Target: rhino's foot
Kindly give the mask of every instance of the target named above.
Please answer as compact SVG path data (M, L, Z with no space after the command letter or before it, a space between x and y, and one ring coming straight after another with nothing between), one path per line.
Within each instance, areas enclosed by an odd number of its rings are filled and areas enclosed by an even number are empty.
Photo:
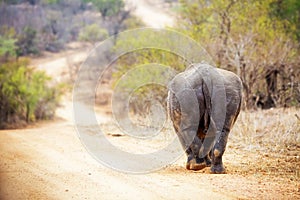
M212 165L210 171L212 172L210 173L217 174L225 174L226 172L225 168L224 168L223 164L219 164L217 165Z
M212 162L211 163L211 159L207 157L205 157L204 160L207 167L210 167Z
M205 161L203 160L205 159L193 158L192 159L188 159L188 162L186 164L186 169L191 170L197 171L200 170L205 169L203 168L207 167L207 165Z

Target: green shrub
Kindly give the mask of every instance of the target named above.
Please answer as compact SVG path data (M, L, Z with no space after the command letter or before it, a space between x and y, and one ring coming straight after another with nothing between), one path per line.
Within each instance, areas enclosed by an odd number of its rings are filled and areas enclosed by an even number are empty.
M95 43L103 40L107 38L108 37L108 33L106 29L101 28L96 24L90 24L92 25L88 25L81 30L79 34L79 40L88 42Z
M32 54L34 55L39 54L38 41L37 34L37 30L34 29L30 27L26 27L22 30L24 31L18 36L17 47L18 45L17 51L17 55L19 56L23 56Z
M10 27L5 26L1 26L0 29L0 63L8 60L8 58L17 56L16 55L16 48L17 50L16 44L17 40L15 38L16 32L15 34L15 29Z
M14 39L5 39L4 37L0 35L0 57L5 56L15 56L15 44L16 40Z
M10 62L0 65L0 128L5 128L14 124L17 128L17 125L24 122L28 123L42 119L51 119L54 115L55 110L58 105L58 101L63 91L61 86L50 86L51 78L46 75L45 72L39 71L34 71L34 69L28 66L30 60L26 59L21 59L15 62Z
M84 0L82 1L87 3L89 2L93 3L93 4L98 10L101 14L103 18L109 17L115 15L123 10L125 6L125 4L123 0Z

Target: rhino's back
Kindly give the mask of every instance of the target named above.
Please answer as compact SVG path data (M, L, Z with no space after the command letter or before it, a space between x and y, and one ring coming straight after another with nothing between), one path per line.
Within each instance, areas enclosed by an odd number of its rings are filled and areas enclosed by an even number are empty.
M226 91L226 95L229 96L235 95L238 97L236 98L241 98L242 94L242 82L240 78L234 73L233 72L218 68L217 69L218 73L223 76L224 86Z

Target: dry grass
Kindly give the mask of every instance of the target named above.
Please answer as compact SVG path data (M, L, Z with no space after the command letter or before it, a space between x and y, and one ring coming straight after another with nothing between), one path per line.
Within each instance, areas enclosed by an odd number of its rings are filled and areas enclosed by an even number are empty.
M300 187L299 183L300 179L300 120L298 117L300 114L300 110L295 108L290 108L288 109L258 110L256 111L242 111L230 135L228 143L228 147L225 154L228 154L228 159L230 160L227 166L232 173L265 177L269 179L284 183L288 187L287 190L295 191L297 186L300 192Z
M293 153L299 153L300 143L300 120L298 117L300 114L300 110L295 108L290 108L288 109L276 109L268 110L246 111L242 111L234 127L230 136L235 145L246 150L262 150L266 152L281 153L288 151L294 151L299 150Z

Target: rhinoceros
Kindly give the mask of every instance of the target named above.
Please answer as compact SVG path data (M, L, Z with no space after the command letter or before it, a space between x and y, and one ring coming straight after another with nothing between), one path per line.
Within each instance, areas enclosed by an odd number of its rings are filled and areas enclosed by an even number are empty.
M217 68L205 63L198 64L193 64L184 71L176 75L169 84L168 89L168 111L176 133L182 146L186 153L187 157L186 168L189 170L200 170L206 167L210 167L211 173L227 173L223 164L222 159L226 146L229 133L233 126L239 114L242 100L242 83L239 77L232 72Z

